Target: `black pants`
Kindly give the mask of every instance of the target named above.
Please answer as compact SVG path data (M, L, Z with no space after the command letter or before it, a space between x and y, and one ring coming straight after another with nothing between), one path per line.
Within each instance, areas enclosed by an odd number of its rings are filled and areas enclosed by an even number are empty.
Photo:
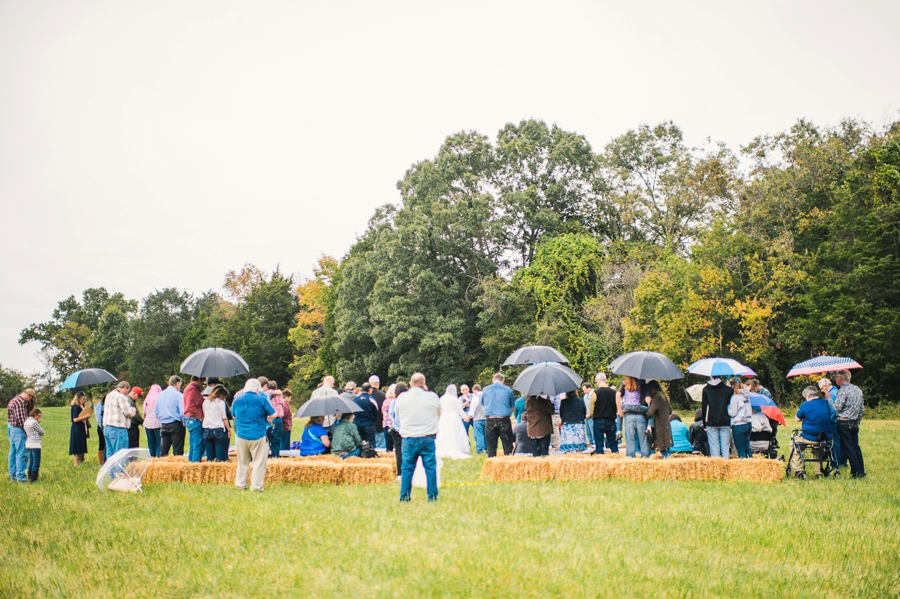
M138 448L140 445L140 429L138 425L131 425L128 430L128 448Z
M532 439L534 446L534 457L548 456L550 447L551 435L547 435L540 438L534 438Z
M168 455L171 446L173 455L179 456L184 454L185 428L183 424L178 421L173 423L161 424L160 433L161 438L160 457Z
M498 438L502 443L504 454L508 456L513 454L513 447L514 437L510 420L509 418L488 418L486 421L485 436L487 447L488 458L496 457L497 453Z
M367 425L361 426L357 425L357 428L362 441L367 441L373 449L376 445L375 432L375 425Z
M859 425L858 421L839 421L838 426L841 448L841 453L849 462L852 476L865 476L864 462L858 438L859 430Z
M385 451L389 452L393 451L393 442L392 429L388 428L384 428L383 431L385 439Z
M390 435L393 445L393 450L395 454L397 469L397 474L400 475L402 471L402 438L399 432L393 429L390 429Z
M596 452L600 454L604 453L604 447L609 449L613 453L618 453L618 442L616 439L616 430L615 419L597 418L593 418L593 432L596 448Z

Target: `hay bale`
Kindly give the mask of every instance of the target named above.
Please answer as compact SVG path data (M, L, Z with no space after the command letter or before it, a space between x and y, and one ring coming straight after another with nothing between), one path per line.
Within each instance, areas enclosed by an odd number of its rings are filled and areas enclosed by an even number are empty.
M730 480L734 480L756 482L775 482L782 479L784 475L784 463L777 460L766 459L761 457L755 457L748 459L726 460L726 465L727 476Z
M389 484L393 483L396 477L394 465L385 463L373 463L381 460L368 459L362 461L363 463L352 462L344 464L341 473L341 479L340 484L349 485Z

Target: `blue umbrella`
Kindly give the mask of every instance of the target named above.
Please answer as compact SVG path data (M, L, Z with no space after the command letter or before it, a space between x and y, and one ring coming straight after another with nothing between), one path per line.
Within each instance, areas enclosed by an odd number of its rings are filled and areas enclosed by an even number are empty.
M755 372L733 359L713 357L699 360L695 362L688 367L688 373L711 377L726 376L755 376Z
M776 406L777 408L777 404L771 399L760 393L750 392L749 396L751 407Z
M116 377L104 369L98 369L85 369L73 373L60 385L59 389L64 390L75 389L80 387L117 381Z

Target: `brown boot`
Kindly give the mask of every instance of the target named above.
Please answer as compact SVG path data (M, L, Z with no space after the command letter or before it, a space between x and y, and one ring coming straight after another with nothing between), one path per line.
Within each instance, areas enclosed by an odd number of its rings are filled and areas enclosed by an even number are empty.
M98 463L102 466L105 462L105 451L98 451Z

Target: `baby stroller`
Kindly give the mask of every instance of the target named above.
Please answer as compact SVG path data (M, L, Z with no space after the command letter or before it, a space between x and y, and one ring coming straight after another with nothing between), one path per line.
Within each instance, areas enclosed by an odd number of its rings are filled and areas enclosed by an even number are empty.
M752 454L760 454L769 459L784 459L783 456L779 456L778 451L780 446L777 440L777 431L779 422L769 417L765 414L761 412L755 412L751 418L752 430L750 436L750 448Z
M832 455L833 442L826 433L820 433L818 442L812 442L805 439L800 435L800 429L793 429L791 436L791 451L786 470L786 476L790 477L793 470L797 478L806 479L806 462L812 463L817 477L839 476L839 471Z

